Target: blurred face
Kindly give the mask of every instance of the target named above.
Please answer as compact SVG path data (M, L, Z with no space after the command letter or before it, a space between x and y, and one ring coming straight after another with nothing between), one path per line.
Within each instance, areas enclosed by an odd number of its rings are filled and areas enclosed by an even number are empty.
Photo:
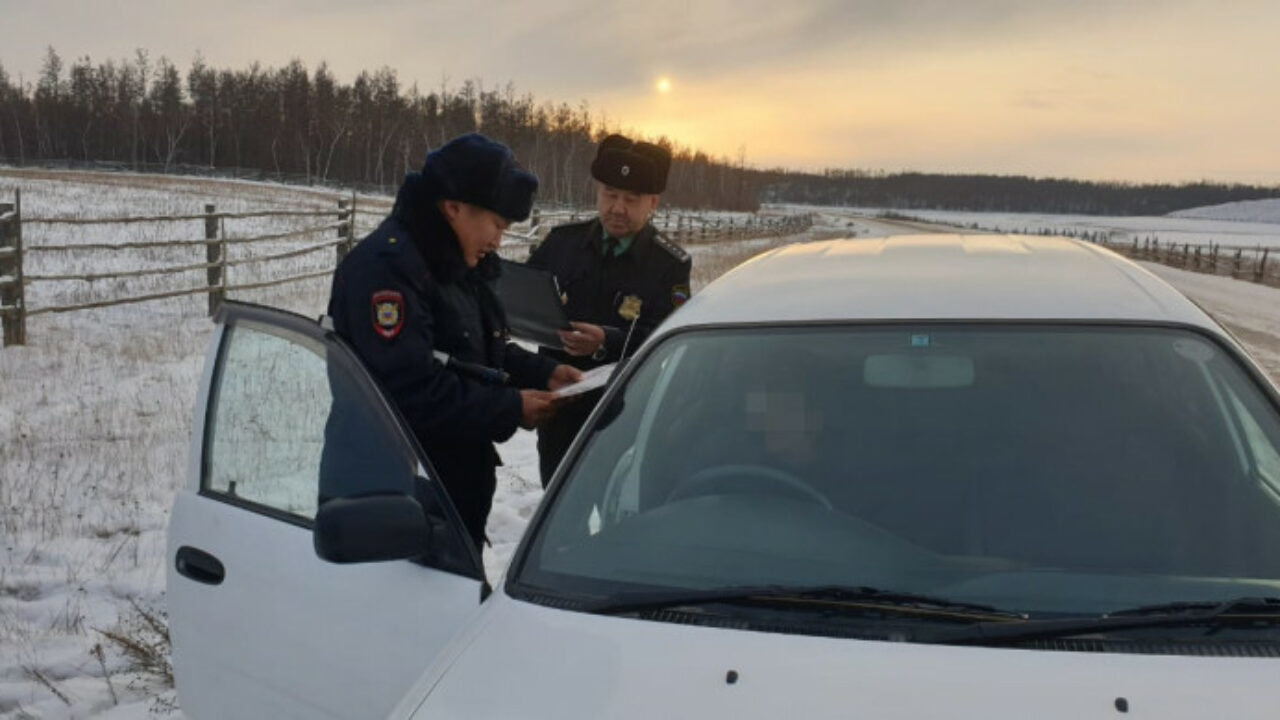
M803 463L814 459L816 442L823 427L823 415L820 411L806 407L804 395L799 392L778 389L750 391L746 396L746 419L747 429L756 432L763 441L764 449L770 454L793 463Z
M496 251L501 244L503 233L509 225L509 221L496 213L467 203L453 200L442 200L440 206L441 210L456 235L465 261L468 268L473 268L488 254Z
M606 231L613 237L626 237L638 232L645 224L658 205L658 195L637 193L598 183L597 201L600 220Z

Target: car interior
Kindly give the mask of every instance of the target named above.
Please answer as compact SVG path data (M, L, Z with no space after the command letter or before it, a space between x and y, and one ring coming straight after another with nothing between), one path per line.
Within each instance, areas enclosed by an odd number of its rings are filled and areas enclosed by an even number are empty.
M1280 506L1260 486L1214 382L1198 363L1153 349L1159 340L1126 342L1100 353L1105 334L1065 337L1050 351L1009 334L1009 343L953 338L943 354L971 359L971 375L946 370L936 378L918 377L917 383L867 382L868 351L826 335L805 343L759 341L691 347L661 400L641 466L640 510L707 494L764 493L823 504L832 512L859 518L934 553L1094 572L1135 572L1191 576L1280 577L1280 559L1264 550L1280 540Z

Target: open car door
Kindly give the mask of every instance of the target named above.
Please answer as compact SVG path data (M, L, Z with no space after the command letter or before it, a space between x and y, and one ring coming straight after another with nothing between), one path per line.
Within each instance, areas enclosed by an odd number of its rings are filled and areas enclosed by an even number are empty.
M167 590L176 682L182 711L194 718L385 717L439 652L478 609L487 587L478 553L413 438L352 351L322 324L282 311L228 301L221 309L210 345L194 420L188 480L175 499L169 528ZM328 540L312 529L328 522ZM342 565L322 560L316 553L348 562Z

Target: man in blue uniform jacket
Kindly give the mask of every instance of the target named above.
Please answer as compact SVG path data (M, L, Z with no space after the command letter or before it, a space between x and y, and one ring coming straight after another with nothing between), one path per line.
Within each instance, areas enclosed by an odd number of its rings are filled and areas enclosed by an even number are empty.
M389 216L345 257L334 274L328 311L337 333L350 343L409 424L440 478L477 548L481 548L496 483L495 467L500 463L494 443L507 440L518 427L532 429L553 415L553 390L581 379L580 370L510 344L505 314L490 284L501 270L496 252L508 223L528 217L538 180L519 166L509 148L475 133L456 138L428 154L421 172L407 175Z
M665 147L645 142L634 142L620 135L609 135L601 141L590 171L597 184L597 217L589 221L556 227L531 254L527 264L555 274L574 331L562 331L563 349L539 351L550 357L585 370L628 357L657 325L689 297L691 261L683 249L657 231L649 221L665 188L672 155ZM601 393L596 391L559 409L555 417L537 429L541 479L545 487Z

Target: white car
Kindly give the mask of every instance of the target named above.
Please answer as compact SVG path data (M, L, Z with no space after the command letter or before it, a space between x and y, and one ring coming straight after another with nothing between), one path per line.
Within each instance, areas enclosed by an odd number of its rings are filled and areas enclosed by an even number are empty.
M921 236L792 245L751 260L705 288L662 326L617 376L567 456L506 572L493 588L426 459L358 360L323 324L271 309L228 303L212 342L194 429L189 482L176 500L170 525L168 595L177 686L182 710L195 718L585 718L1116 717L1275 717L1280 693L1280 394L1232 337L1189 300L1141 268L1097 246L1057 239L1003 236Z

